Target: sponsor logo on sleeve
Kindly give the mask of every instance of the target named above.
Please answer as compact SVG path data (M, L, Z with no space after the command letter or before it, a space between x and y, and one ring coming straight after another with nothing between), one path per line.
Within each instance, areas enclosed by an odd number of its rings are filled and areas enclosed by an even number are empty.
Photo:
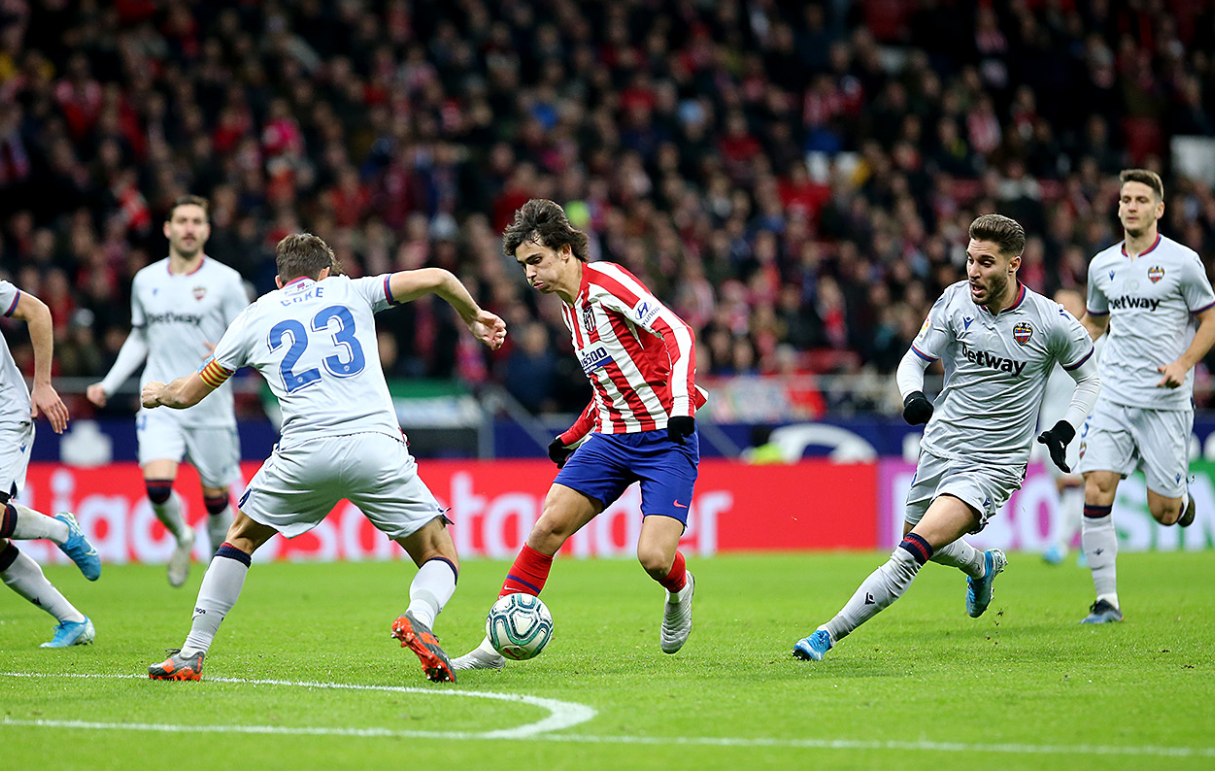
M651 327L659 312L660 307L656 302L643 299L635 306L633 310L641 325Z

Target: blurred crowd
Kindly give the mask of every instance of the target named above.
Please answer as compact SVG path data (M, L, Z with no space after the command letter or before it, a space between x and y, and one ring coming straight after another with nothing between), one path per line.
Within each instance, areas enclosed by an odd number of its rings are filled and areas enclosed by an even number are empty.
M533 196L555 199L591 237L593 254L626 265L697 329L700 374L891 372L941 289L964 276L965 231L973 216L993 210L1017 218L1030 234L1020 278L1037 291L1084 286L1088 258L1122 236L1115 216L1118 170L1131 165L1156 169L1167 181L1164 233L1210 256L1215 245L1215 198L1209 188L1172 172L1173 136L1215 136L1215 12L1211 3L1180 0L889 0L806 2L718 0L270 0L1 0L0 5L0 272L50 305L57 329L57 375L104 375L129 328L129 286L135 271L167 254L161 226L172 199L189 192L210 198L213 233L205 251L239 270L258 294L273 289L273 246L287 233L306 229L327 239L352 276L434 265L450 269L511 326L508 345L493 356L479 349L442 302L418 302L381 316L381 352L388 375L503 383L528 409L578 411L589 395L553 298L538 298L501 250L499 235L517 207ZM28 367L28 345L14 351Z

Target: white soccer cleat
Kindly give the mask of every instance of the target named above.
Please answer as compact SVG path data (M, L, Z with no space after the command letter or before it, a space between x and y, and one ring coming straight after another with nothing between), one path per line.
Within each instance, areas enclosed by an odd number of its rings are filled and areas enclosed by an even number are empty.
M194 531L187 525L183 532L183 537L178 540L167 566L167 578L171 586L178 587L183 586L189 575L191 563L191 555L195 539Z
M486 638L479 646L468 653L451 660L451 669L456 670L465 670L484 669L495 670L504 668L506 661L505 657L494 649Z
M661 650L665 653L672 654L678 652L684 645L692 628L692 602L695 586L693 575L689 571L686 575L686 586L676 594L668 593L665 605L660 637Z

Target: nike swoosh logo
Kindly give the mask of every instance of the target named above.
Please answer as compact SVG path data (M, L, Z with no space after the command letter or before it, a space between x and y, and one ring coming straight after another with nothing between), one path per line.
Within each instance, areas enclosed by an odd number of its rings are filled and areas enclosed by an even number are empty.
M674 506L680 508L688 508L688 506L683 504L680 504L677 499L674 502Z

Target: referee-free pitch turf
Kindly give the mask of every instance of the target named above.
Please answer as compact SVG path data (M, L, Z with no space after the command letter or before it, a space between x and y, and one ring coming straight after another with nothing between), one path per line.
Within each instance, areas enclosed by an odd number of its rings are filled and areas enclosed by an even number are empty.
M1123 554L1118 561L1124 623L1092 627L1079 624L1093 598L1089 572L1068 564L1049 568L1036 555L1012 553L986 616L971 620L964 613L965 577L955 570L929 563L905 597L814 663L794 660L791 646L836 612L885 554L789 554L688 559L697 579L693 633L683 651L670 657L658 648L663 591L632 561L558 559L543 595L555 619L554 639L541 657L496 671L462 672L454 685L426 682L415 657L388 636L391 623L406 607L412 563L255 564L207 659L202 683L149 681L146 667L183 641L204 566L196 565L185 588L171 589L161 567L108 565L94 585L70 567L46 567L47 576L96 624L96 644L63 650L39 649L51 637L52 619L11 592L0 590L0 745L6 769L370 768L589 769L825 768L830 769L1215 769L1215 551L1173 554ZM472 560L463 565L457 593L434 627L453 658L477 644L507 564Z

